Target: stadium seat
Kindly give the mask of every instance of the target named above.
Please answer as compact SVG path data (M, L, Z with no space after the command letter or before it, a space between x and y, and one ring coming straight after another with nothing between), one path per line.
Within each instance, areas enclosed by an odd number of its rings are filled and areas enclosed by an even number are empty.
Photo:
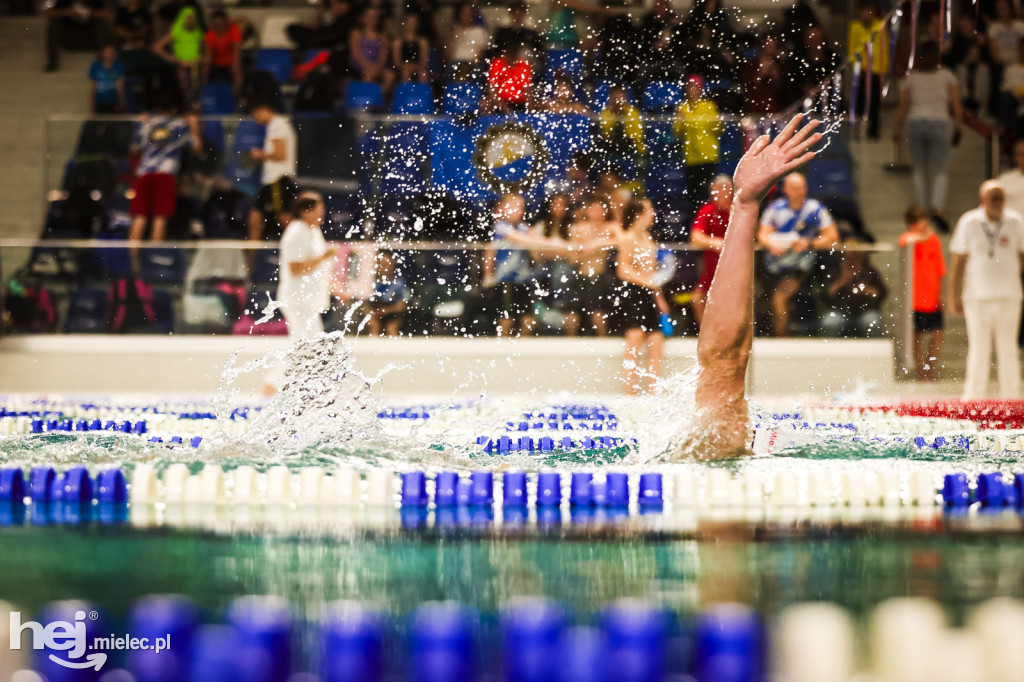
M241 120L238 125L234 134L230 153L225 161L224 176L233 182L236 188L245 193L254 195L261 185L260 165L251 163L248 154L253 148L262 148L266 131L264 126L250 120Z
M650 164L646 185L648 195L652 197L684 196L686 192L686 175L685 166L682 162L664 161L657 161Z
M152 249L141 249L139 253L140 278L145 282L151 284L172 285L177 286L184 282L186 267L184 255L181 250L170 248Z
M452 83L445 86L444 91L442 110L445 115L455 116L478 111L482 95L482 87L475 83Z
M213 119L215 120L207 120L203 122L201 132L204 141L212 146L220 152L224 151L226 143L224 129L222 121Z
M222 82L211 82L202 86L199 97L201 113L210 116L220 116L233 114L235 110L234 92L233 87L230 83Z
M93 288L79 288L71 294L66 318L63 329L65 333L75 334L86 333L106 333L108 324L108 296L106 290Z
M392 113L407 115L432 115L434 111L433 93L429 84L423 83L410 82L397 85L395 92L392 107Z
M567 77L575 82L581 81L584 74L584 63L582 52L576 49L553 49L548 52L546 64L546 79L550 81L555 79L559 75Z
M264 48L257 52L253 67L253 71L266 71L273 75L279 85L290 81L293 67L292 51L288 49L278 48Z
M590 103L592 111L599 112L604 109L608 102L610 90L616 84L609 81L601 81L595 87L590 97ZM635 103L635 98L632 86L626 85L625 88L626 99L631 103Z
M647 86L643 96L643 109L650 113L667 113L672 112L683 98L683 91L681 86L676 83L659 81L651 83Z
M833 198L854 200L856 195L854 185L852 169L849 162L843 159L835 158L813 159L808 165L806 172L809 196L820 200Z
M379 84L371 82L353 81L348 84L345 93L345 109L351 113L371 111L381 111L384 107L384 100L382 91Z
M255 285L277 283L279 275L279 262L280 258L278 250L274 249L262 249L254 251L253 263L250 275L251 282Z

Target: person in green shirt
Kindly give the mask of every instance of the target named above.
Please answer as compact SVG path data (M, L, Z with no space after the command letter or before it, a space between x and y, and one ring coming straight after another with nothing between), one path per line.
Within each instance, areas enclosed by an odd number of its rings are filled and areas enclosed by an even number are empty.
M179 82L182 91L190 100L200 85L199 68L202 61L204 45L204 35L194 8L187 6L180 11L169 32L157 41L153 47L154 52L165 60L177 67Z
M724 128L717 106L713 101L704 97L704 82L700 75L692 74L686 81L686 98L677 108L674 128L675 136L681 140L683 148L683 157L686 164L687 192L691 206L699 206L707 199L710 182L718 172L718 163L720 158L719 138Z

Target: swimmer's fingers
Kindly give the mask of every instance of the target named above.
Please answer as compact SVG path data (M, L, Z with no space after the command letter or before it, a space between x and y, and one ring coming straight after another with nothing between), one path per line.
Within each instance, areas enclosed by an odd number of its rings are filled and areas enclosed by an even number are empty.
M788 162L785 166L785 174L798 168L811 160L815 157L815 153L811 151L805 153L801 156Z
M776 136L775 143L781 147L783 147L789 141L801 124L805 117L804 113L798 113L790 120L780 133Z
M809 153L813 156L814 152L810 151L812 147L820 141L823 137L821 133L816 133L798 145L786 151L786 156L791 159Z
M755 156L761 153L770 143L770 137L767 135L760 135L753 143L746 153L752 156Z
M820 125L820 121L816 120L812 120L793 135L791 139L786 142L783 146L784 150L789 151L799 149L804 145L811 133Z

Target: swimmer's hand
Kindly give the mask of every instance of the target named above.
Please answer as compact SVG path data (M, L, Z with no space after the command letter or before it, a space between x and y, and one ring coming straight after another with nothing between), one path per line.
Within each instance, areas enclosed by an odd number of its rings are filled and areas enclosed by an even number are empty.
M733 180L736 193L734 198L738 201L759 204L764 195L781 178L813 158L815 153L809 149L823 137L820 133L813 132L821 123L815 119L800 127L805 118L805 114L797 114L772 141L766 134L757 138L741 159L736 169Z

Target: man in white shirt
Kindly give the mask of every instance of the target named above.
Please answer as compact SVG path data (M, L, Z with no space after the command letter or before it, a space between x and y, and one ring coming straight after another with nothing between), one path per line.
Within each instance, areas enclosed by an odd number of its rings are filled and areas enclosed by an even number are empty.
M1024 216L1024 140L1020 140L1014 145L1013 156L1014 168L1003 173L998 179L1005 191L1006 197L1006 208L1011 209Z
M290 207L299 196L294 180L297 170L297 141L294 129L288 118L280 115L268 104L262 103L252 107L251 116L256 122L267 127L263 148L250 150L250 158L262 163L261 179L262 185L249 216L249 238L255 240L277 240L290 221Z
M997 356L1000 391L1003 397L1015 397L1019 394L1020 376L1017 341L1021 317L1021 305L1024 294L1021 283L1021 270L1024 265L1024 218L1016 211L1005 209L1006 193L1000 182L990 180L982 184L979 192L981 205L965 213L959 220L950 243L952 262L950 311L956 315L964 314L968 336L967 370L963 398L977 398L985 395L989 374L993 341Z

